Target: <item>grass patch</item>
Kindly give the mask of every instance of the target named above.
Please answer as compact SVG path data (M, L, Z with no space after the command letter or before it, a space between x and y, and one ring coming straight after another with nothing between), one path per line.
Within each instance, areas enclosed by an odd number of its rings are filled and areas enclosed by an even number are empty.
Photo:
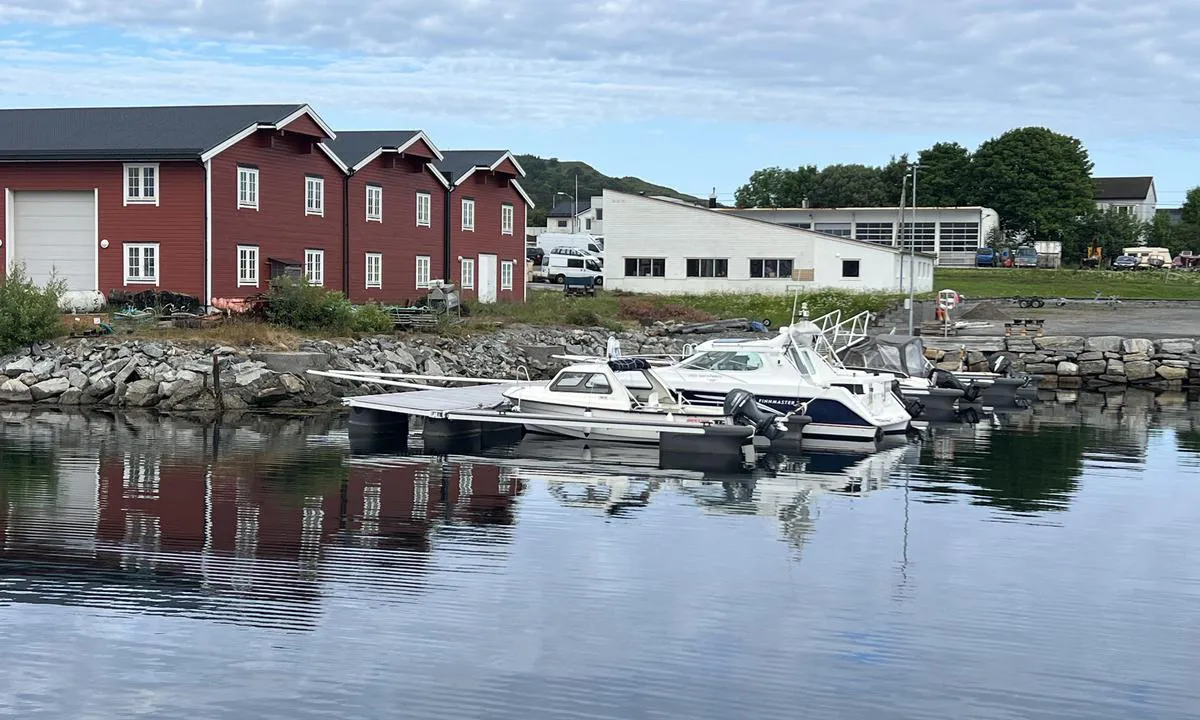
M756 320L768 319L776 326L790 322L794 299L787 295L760 295L737 293L694 295L644 295L600 291L593 297L567 297L557 291L532 291L524 303L508 302L472 306L473 320L540 325L578 325L616 328L650 324L656 321L669 321L689 323L723 319L746 318ZM881 293L857 293L844 291L822 290L801 295L800 302L807 302L810 316L815 317L837 309L850 315L865 310L880 313L900 297Z
M1185 273L1154 270L1135 271L1023 269L1001 268L957 269L937 268L934 274L934 290L952 289L970 299L987 298L1007 298L1019 295L1040 295L1046 297L1093 298L1098 290L1105 296L1113 295L1128 299L1200 300L1200 273Z

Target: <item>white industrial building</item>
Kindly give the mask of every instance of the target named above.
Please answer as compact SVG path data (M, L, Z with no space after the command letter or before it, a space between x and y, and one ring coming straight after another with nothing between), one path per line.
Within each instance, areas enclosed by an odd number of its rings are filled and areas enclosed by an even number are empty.
M914 226L913 209L905 208L902 219L898 207L864 207L855 208L721 208L718 212L884 245L899 246L901 235L904 247L908 247ZM915 221L915 240L917 252L933 255L940 266L973 266L976 249L987 244L990 237L999 230L999 217L994 209L976 206L957 207L917 207ZM897 225L903 228L898 234Z
M646 293L697 293L720 292L781 293L820 288L893 292L907 291L914 262L916 292L932 291L934 257L918 252L914 258L900 248L753 219L688 204L606 190L602 199L605 216L604 280L606 288Z

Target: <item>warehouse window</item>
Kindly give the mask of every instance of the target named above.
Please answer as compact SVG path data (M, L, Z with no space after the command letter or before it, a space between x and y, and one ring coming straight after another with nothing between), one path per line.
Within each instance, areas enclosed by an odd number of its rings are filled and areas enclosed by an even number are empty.
M365 284L366 288L382 288L382 262L383 256L379 253L366 253L365 258Z
M842 260L842 277L846 279L856 279L860 278L861 262L860 260L855 259L853 260Z
M158 164L125 164L126 179L125 188L125 204L158 204L159 198L157 190Z
M727 277L728 273L728 259L701 258L691 258L686 260L686 273L687 277Z
M124 244L125 258L125 284L158 284L158 255L159 245L155 243Z
M894 238L894 224L890 222L874 222L872 223L857 223L855 227L855 239L878 244L890 245Z
M939 252L973 252L979 245L979 222L941 222L940 229Z
M793 259L750 259L749 264L749 277L754 278L790 278L792 274L793 263Z
M624 275L627 277L665 277L665 258L625 258L625 271Z
M914 245L917 252L924 252L933 253L935 249L935 222L919 222L915 224L915 242L913 236L913 223L905 222L902 228L902 246L908 248Z
M851 237L851 223L815 223L813 229L818 232L841 237Z
M259 283L259 248L255 246L238 246L237 250L238 256L238 270L237 283L238 287L247 286L257 287Z

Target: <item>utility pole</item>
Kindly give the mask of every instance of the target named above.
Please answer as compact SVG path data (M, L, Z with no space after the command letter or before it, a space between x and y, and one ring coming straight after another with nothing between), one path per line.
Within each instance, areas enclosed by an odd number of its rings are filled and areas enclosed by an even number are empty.
M578 213L578 172L575 172L575 186L573 202L572 229L572 233L577 232L576 226Z
M909 294L908 299L909 309L908 332L910 336L914 334L915 288L914 278L915 274L915 249L917 202L917 172L920 165L914 164L912 168L912 213L910 247L909 284Z
M899 289L903 291L904 285L904 269L902 249L903 223L904 209L906 201L906 196L908 177L906 172L902 177L902 191L900 201L898 207L898 218L895 239L892 245L900 249Z

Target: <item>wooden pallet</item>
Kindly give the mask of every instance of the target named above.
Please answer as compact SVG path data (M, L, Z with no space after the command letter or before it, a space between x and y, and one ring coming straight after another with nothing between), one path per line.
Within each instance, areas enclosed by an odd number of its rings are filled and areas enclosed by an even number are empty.
M1022 336L1039 337L1044 335L1044 319L1023 318L1019 319L1014 319L1005 323L1005 335L1010 337L1015 336Z
M431 328L436 326L438 321L437 313L432 310L423 308L391 308L386 311L391 316L394 327L419 328Z

